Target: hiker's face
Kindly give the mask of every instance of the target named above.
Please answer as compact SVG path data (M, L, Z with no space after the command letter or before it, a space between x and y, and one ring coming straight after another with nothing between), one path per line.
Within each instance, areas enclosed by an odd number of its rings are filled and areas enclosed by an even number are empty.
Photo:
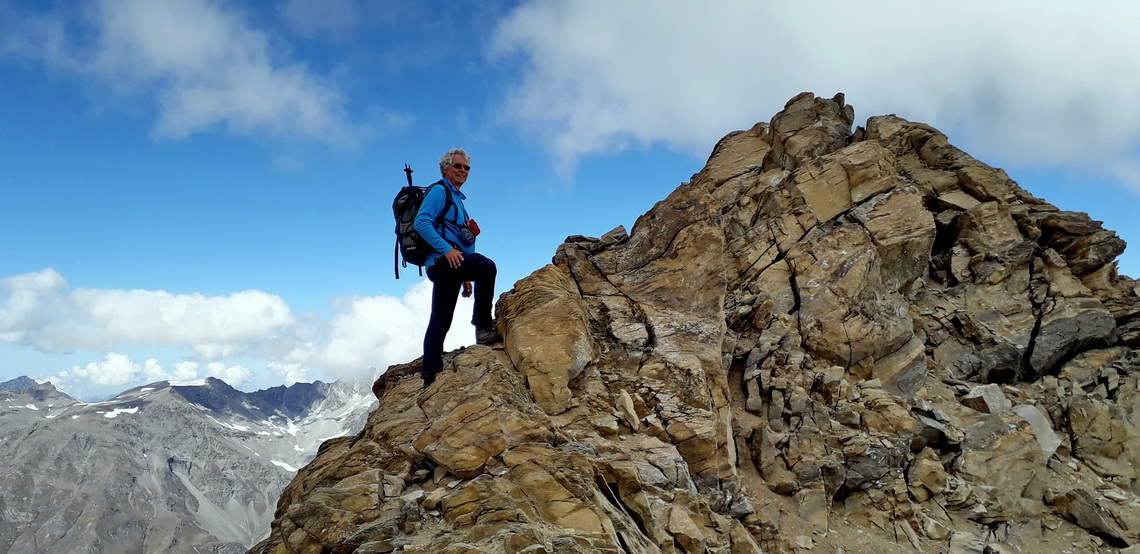
M463 185L468 176L469 170L462 167L457 167L456 164L467 167L468 163L460 154L454 154L452 160L453 163L444 170L443 174L445 178L457 187Z

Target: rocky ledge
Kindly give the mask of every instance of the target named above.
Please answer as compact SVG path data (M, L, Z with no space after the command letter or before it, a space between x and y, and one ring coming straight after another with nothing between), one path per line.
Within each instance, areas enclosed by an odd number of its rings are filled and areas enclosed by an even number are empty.
M854 111L840 95L827 100L804 92L770 121L722 138L703 170L640 218L628 234L621 227L599 238L569 237L547 264L501 296L496 310L504 342L497 348L471 347L450 354L438 382L422 391L417 362L391 367L374 385L380 404L358 436L330 440L281 496L271 535L253 553L374 552L437 553L696 552L1109 552L1140 549L1140 418L1140 301L1137 282L1115 271L1125 242L1085 214L1063 211L1029 194L1003 172L969 157L932 127L891 116L873 117L853 131Z

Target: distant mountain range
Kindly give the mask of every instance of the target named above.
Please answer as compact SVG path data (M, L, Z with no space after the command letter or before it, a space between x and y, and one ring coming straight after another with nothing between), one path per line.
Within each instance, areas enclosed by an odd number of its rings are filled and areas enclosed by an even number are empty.
M193 382L164 381L128 390L105 402L85 403L63 393L49 383L21 377L0 384L0 535L0 552L23 553L126 552L243 552L268 534L279 494L298 469L309 462L326 439L359 432L376 402L367 383L300 383L246 394L213 377Z

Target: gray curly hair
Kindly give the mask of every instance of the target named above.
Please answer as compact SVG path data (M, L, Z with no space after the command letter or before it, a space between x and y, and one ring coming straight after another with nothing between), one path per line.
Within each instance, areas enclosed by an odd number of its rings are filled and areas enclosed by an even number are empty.
M463 157L467 165L471 165L471 158L465 150L461 148L452 148L445 153L440 159L439 163L441 172L445 170L453 164L453 156L457 154Z

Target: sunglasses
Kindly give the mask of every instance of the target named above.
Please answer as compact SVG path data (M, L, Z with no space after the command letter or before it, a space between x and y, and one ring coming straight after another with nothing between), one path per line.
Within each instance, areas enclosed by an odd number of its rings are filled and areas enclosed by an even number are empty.
M470 171L471 167L472 166L458 163L454 163L450 166L456 169L462 169L466 171Z

